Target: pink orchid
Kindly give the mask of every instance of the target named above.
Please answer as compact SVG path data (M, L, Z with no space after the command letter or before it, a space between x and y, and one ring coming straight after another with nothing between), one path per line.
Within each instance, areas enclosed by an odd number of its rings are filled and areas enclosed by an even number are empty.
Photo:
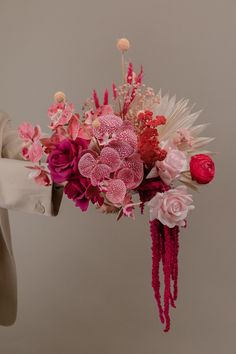
M88 152L86 153L80 158L78 166L80 174L83 176L91 179L91 182L93 186L100 184L104 180L109 178L111 173L117 171L121 164L120 156L116 150L109 147L104 147L101 151L100 156L96 156L94 153Z
M18 127L18 132L21 139L26 143L37 141L40 139L41 135L41 129L39 125L37 125L34 127L31 123L25 122L24 122Z
M119 177L120 178L125 182L123 183L127 183L127 187L131 189L137 188L142 181L143 179L144 171L143 167L143 163L138 154L133 154L132 156L123 161L122 168L118 173ZM130 176L128 176L128 169L130 172Z
M131 194L127 193L122 203L122 208L119 213L117 219L118 221L124 214L124 216L133 218L133 219L135 218L134 213L135 205L140 205L140 201L139 203L133 203Z
M22 154L24 158L24 159L29 160L35 163L40 161L42 157L43 151L41 144L38 142L34 142L34 143L28 146L23 146L22 150Z
M74 140L78 137L87 140L91 140L92 136L92 128L88 126L88 127L81 125L79 121L79 115L73 115L69 122L67 131L70 138Z
M29 178L33 178L36 183L43 186L47 186L51 185L50 179L49 176L49 172L45 170L46 169L42 166L31 166L33 167L25 166L28 168L32 170L33 171L29 174Z
M50 128L53 130L57 128L58 126L62 126L66 124L68 124L74 113L74 105L71 103L57 103L51 105L48 110L48 117L49 117L51 121Z
M122 203L124 199L126 194L126 189L127 191L125 184L122 180L118 179L111 179L113 180L109 180L107 185L106 192L106 196L109 201L114 204L117 204Z

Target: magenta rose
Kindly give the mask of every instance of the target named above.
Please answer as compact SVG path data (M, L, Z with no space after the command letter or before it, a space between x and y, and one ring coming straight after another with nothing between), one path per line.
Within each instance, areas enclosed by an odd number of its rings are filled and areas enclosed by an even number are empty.
M214 177L215 173L215 166L213 161L208 155L202 154L198 154L194 156L193 155L190 161L190 169L191 175L193 180L200 184L206 184L210 182Z
M59 183L66 181L78 173L78 162L81 154L83 150L87 149L89 141L79 138L75 139L77 140L65 139L58 144L57 144L55 149L49 155L47 160L52 179L54 182Z

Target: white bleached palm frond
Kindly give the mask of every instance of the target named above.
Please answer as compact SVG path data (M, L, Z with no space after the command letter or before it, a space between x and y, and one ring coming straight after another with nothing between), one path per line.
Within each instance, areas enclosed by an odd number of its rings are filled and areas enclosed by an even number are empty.
M202 152L201 148L210 143L215 138L205 137L198 137L202 132L209 124L202 124L194 126L194 124L202 111L192 112L194 106L189 106L189 100L184 98L176 102L176 96L171 97L167 94L161 97L161 92L159 92L160 98L160 103L156 103L153 108L154 115L162 115L166 117L167 121L165 125L158 127L159 137L160 141L165 142L172 138L179 130L184 129L188 130L192 138L192 142L191 146L183 149L190 154L196 154L196 151L200 151Z

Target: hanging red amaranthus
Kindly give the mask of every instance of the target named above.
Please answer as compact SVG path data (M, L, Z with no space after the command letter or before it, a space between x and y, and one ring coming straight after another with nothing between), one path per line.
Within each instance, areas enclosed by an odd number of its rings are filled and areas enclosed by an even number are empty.
M170 316L169 312L170 306L175 307L175 301L177 300L178 290L178 261L179 239L179 230L178 226L171 228L162 224L161 222L156 219L150 222L150 230L152 241L152 285L159 312L160 320L165 326L164 331L168 332L170 328ZM162 304L161 288L160 275L161 263L163 268L164 290L163 302Z

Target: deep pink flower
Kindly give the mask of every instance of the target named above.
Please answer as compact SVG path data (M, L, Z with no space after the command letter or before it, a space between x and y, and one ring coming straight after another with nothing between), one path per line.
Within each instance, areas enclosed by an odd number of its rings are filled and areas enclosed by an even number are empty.
M50 128L54 130L55 129L59 126L61 126L67 124L68 124L74 113L74 105L71 103L66 103L63 102L59 103L55 103L50 106L48 110L48 117L49 117L51 121Z
M42 157L43 151L42 147L40 143L36 141L37 142L34 142L28 146L27 145L23 146L22 151L22 155L24 158L25 159L31 161L35 163L40 161Z
M215 166L213 161L210 156L203 154L199 154L192 156L192 157L190 161L190 170L192 178L192 179L197 181L197 183L202 184L206 184L210 182L214 178L215 172Z
M51 184L49 176L49 172L45 170L46 169L42 166L25 166L28 168L32 170L33 171L29 174L29 178L33 178L36 183L40 185L47 186L48 186Z
M50 170L53 181L60 183L66 181L71 177L78 173L78 162L81 154L83 150L87 149L88 145L88 141L78 138L75 141L70 139L66 139L59 143L49 156L47 161L49 170Z
M88 208L89 204L89 200L86 195L86 192L90 184L90 181L86 178L79 175L77 177L70 180L66 185L64 189L64 193L66 194L68 198L73 200L75 203L76 207L79 207L82 211L86 211Z

